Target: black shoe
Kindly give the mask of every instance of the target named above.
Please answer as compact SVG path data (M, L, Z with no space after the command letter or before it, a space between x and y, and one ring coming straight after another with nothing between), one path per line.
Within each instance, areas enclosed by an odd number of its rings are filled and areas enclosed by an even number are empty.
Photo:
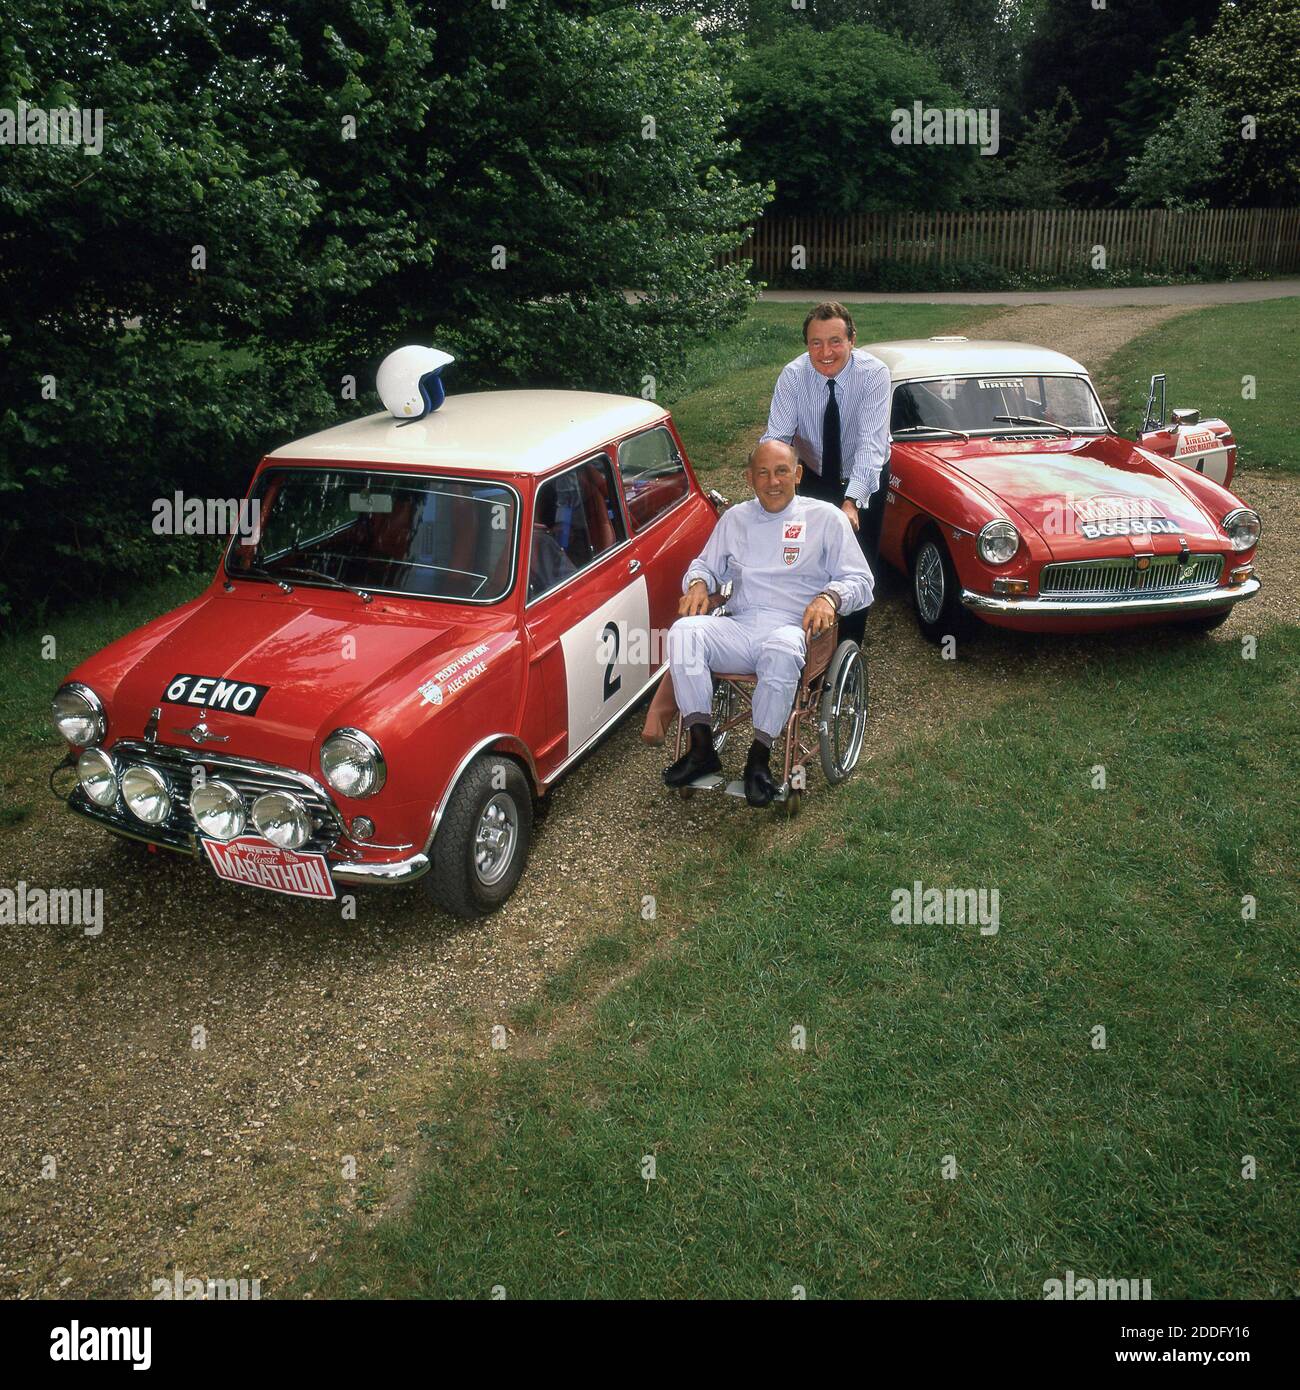
M721 772L722 765L713 743L713 730L708 724L696 723L690 727L690 746L687 752L662 772L663 781L667 786L675 788L685 786L700 777Z
M756 739L751 745L745 765L743 781L745 797L750 806L760 808L768 806L774 799L777 789L770 772L769 762L770 749Z

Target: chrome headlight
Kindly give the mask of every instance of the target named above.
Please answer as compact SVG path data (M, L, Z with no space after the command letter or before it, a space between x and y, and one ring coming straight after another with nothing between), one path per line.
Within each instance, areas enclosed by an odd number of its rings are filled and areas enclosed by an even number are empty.
M205 835L221 841L229 841L241 834L246 824L246 816L243 802L237 790L227 783L213 779L196 788L190 798L190 810L197 827Z
M121 780L122 793L128 807L137 818L148 824L157 825L166 820L171 810L171 801L164 780L154 769L143 766L130 766L124 773Z
M85 747L102 741L107 731L107 720L103 705L96 694L87 686L76 682L60 687L50 707L55 731L68 742L78 747Z
M1261 520L1256 512L1248 508L1238 508L1229 513L1222 521L1221 526L1230 541L1233 550L1239 552L1248 550L1257 544L1261 530Z
M100 749L89 749L81 754L77 764L77 776L82 790L91 801L102 807L111 807L115 805L118 793L118 787L115 767L110 757Z
M378 744L362 731L352 728L335 730L325 741L321 753L321 763L326 780L334 790L350 798L362 798L372 795L381 789L386 778L386 765Z
M311 832L311 820L304 803L296 796L287 792L271 792L259 796L252 806L252 819L259 833L272 843L283 848L297 849L309 839Z
M985 562L992 565L1000 565L1009 562L1016 554L1020 544L1020 536L1015 526L1004 518L988 522L980 531L977 540L977 551Z

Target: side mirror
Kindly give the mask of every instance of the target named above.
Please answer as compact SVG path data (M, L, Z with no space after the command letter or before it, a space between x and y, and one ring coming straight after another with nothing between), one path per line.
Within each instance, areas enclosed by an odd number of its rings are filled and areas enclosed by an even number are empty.
M1144 434L1164 427L1166 404L1166 373L1151 375L1148 398L1140 432ZM1158 414L1156 409L1157 393L1159 400Z
M1174 409L1171 413L1171 418L1174 426L1190 426L1199 423L1201 413L1196 409Z

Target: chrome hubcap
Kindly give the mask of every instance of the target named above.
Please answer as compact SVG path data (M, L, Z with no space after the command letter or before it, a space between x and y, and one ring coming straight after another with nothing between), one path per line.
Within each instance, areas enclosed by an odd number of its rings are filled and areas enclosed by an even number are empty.
M511 865L518 837L518 812L513 798L507 793L501 792L493 796L482 812L475 837L473 854L476 875L484 885L490 886L500 881Z
M923 619L929 623L936 622L944 606L945 586L942 558L936 545L931 540L922 547L916 558L914 584L917 607Z

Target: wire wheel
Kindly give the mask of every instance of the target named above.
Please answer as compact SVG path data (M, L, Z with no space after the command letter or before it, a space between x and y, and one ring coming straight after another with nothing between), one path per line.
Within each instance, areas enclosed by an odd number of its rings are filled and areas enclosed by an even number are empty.
M861 652L856 643L845 641L839 645L824 678L818 721L820 762L826 779L832 785L844 781L853 770L859 758L864 738L868 708L867 674Z
M927 625L937 623L943 611L946 598L946 578L942 553L936 541L928 540L922 544L915 558L913 579L915 603L920 616Z

